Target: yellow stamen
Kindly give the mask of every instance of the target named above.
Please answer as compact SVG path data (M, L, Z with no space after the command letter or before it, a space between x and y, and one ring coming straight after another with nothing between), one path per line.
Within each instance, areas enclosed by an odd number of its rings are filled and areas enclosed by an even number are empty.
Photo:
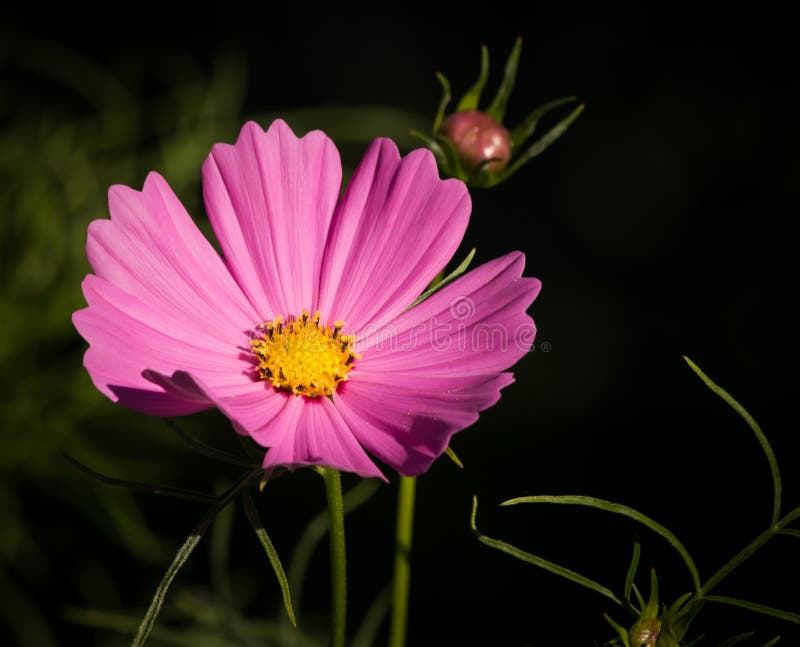
M288 318L285 323L281 315L261 325L261 337L250 342L253 351L258 359L258 370L261 378L270 382L277 389L309 397L333 394L339 382L346 380L355 360L361 357L352 351L356 336L340 335L345 322L337 321L332 326L320 324L321 312L316 312L312 318L305 309L298 318Z

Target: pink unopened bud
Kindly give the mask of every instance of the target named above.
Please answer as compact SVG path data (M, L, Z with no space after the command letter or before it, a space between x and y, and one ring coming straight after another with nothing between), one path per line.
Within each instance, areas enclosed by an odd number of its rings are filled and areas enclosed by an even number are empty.
M485 165L488 170L498 171L504 168L509 161L511 148L509 131L493 118L478 110L468 110L454 113L447 117L442 124L440 133L447 137L455 146L466 169L471 171L487 160L495 160Z

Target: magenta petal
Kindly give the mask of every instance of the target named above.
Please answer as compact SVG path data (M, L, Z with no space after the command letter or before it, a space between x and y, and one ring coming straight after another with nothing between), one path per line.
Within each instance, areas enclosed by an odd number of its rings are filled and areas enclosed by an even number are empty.
M468 222L471 204L465 185L456 179L441 180L432 154L426 149L417 149L401 159L395 144L388 139L377 139L369 148L351 180L333 221L322 267L319 308L332 319L345 320L357 334L366 326L389 322L407 308L451 258L461 240Z
M230 419L238 433L252 437L255 441L263 446L270 446L279 441L284 434L280 426L273 424L274 420L286 405L290 397L286 394L275 390L261 381L244 382L233 387L222 384L207 383L197 375L178 370L169 376L150 371L144 375L147 379L160 386L167 392L176 397L185 398L191 393L201 394L206 401L211 403Z
M359 341L355 350L363 355L354 370L373 372L412 371L423 376L453 376L486 375L505 370L530 351L536 331L533 321L525 312L538 294L541 286L539 280L520 276L524 267L524 255L515 252L480 266L444 288L417 306L397 317L394 321Z
M181 323L173 314L166 313L94 275L88 275L83 282L83 291L89 307L73 314L73 321L78 331L90 344L84 359L84 364L97 388L111 399L131 408L155 415L180 415L210 407L210 401L194 393L189 398L165 393L164 389L143 375L148 370L170 375L177 370L193 370L218 387L236 390L250 383L246 373L251 366L241 358L237 343L246 345L246 336L234 330L228 330L229 342L225 343L210 335L193 331L190 325Z
M299 140L283 120L276 120L265 133L255 122L249 122L243 127L235 146L215 144L203 167L203 188L208 214L231 271L262 317L297 314L304 309L313 309L316 302L323 251L341 183L341 164L338 152L330 139L320 131L314 131Z
M158 174L150 173L141 192L122 186L113 186L109 191L110 219L95 220L90 224L87 243L87 255L96 275L146 303L152 308L184 321L187 325L224 339L231 329L245 332L260 319L238 287L219 256L195 225L166 182Z
M375 477L387 480L364 451L334 405L325 397L309 399L291 396L272 424L281 430L281 438L268 450L263 463L265 469L278 466L296 467L310 465L321 465L359 474L364 477Z
M395 375L382 383L374 380L372 375L355 375L343 393L335 396L336 405L356 437L369 452L404 475L415 476L425 472L434 460L444 452L453 434L474 423L478 417L478 412L495 403L500 396L499 390L514 380L510 373L497 375L465 378L418 378L414 375Z

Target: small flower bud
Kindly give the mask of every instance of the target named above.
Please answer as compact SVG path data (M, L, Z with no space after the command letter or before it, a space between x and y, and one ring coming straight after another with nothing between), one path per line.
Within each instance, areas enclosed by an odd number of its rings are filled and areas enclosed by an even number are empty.
M575 101L575 97L566 97L552 101L536 108L520 123L509 131L503 124L507 105L515 83L522 43L518 37L506 62L504 75L493 100L481 109L481 98L489 73L489 52L485 45L481 49L481 69L477 81L458 101L455 112L446 117L446 111L452 97L449 79L438 71L436 76L442 87L442 98L435 116L431 136L414 130L411 134L423 141L435 155L442 175L460 179L473 187L489 188L504 181L530 160L539 155L563 134L584 109L582 103L530 145L528 142L542 119L555 109Z
M478 110L469 110L461 112L456 112L447 117L442 124L440 132L454 144L465 168L471 172L483 163L488 161L484 168L493 171L498 171L504 168L510 159L511 147L509 131L494 119L486 114Z
M661 632L662 621L656 618L642 618L634 624L629 633L629 639L631 647L656 647L658 638Z

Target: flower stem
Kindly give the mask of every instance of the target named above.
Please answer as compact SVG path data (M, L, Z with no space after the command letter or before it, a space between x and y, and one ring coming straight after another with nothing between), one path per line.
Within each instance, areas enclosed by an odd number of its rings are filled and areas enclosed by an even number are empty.
M415 497L416 478L401 476L399 489L395 551L394 574L392 597L392 612L389 647L404 647L406 639L410 577L410 553L412 541Z
M747 559L751 556L772 538L800 516L800 506L791 511L769 528L763 532L719 569L716 573L712 575L702 587L699 593L698 599L700 599L714 588L725 578Z
M319 470L324 480L326 490L330 527L331 592L331 624L330 647L344 647L346 635L346 608L347 598L345 537L344 518L341 479L339 472L329 467L324 467Z

